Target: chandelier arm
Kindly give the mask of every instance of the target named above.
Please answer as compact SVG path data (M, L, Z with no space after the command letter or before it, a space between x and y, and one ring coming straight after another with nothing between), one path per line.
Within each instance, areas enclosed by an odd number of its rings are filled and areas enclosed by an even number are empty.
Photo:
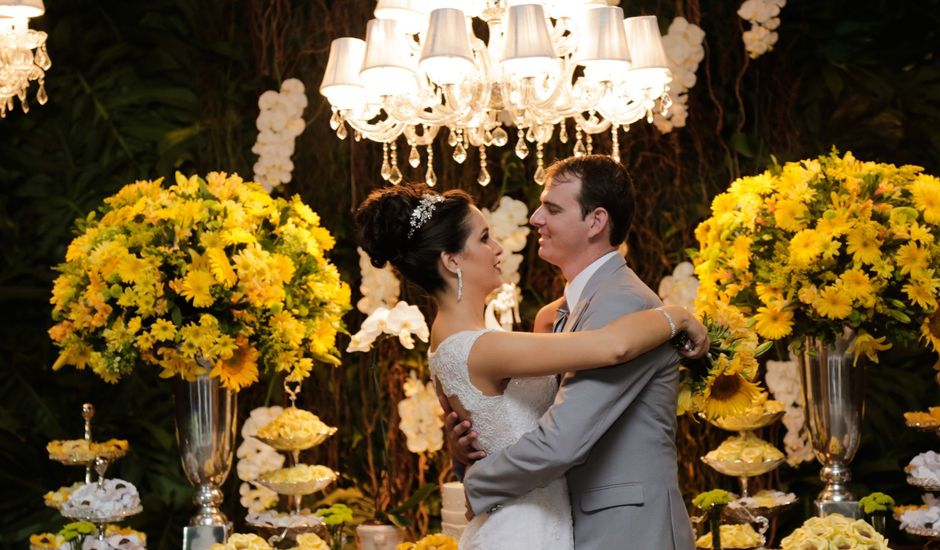
M403 132L410 143L414 143L415 145L426 146L432 144L441 126L422 125L424 130L420 136L417 132L417 126L412 125L410 126L406 126Z
M378 142L389 142L401 135L406 125L405 123L387 118L379 123L371 124L366 121L354 118L344 118L350 125L368 139Z
M585 118L583 113L578 113L573 116L576 126L581 129L586 133L591 134L596 134L607 131L611 125L611 121L605 118L601 118L599 122L593 123L589 120Z

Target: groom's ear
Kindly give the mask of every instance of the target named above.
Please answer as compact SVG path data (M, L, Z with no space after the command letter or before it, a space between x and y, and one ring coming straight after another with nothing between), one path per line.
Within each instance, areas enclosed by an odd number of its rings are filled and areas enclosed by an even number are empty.
M609 213L605 208L599 207L593 210L588 216L588 220L590 223L588 231L588 237L591 238L601 234L607 229L609 222Z
M440 259L441 265L443 269L455 275L459 266L459 265L454 254L443 251L440 254Z

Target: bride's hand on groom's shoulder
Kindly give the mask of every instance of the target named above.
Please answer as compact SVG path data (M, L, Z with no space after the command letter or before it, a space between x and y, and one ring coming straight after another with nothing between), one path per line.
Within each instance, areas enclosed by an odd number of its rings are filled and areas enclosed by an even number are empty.
M468 497L465 491L465 517L468 522L472 521L475 516Z
M481 449L477 441L478 435L472 428L472 423L468 420L461 421L458 415L452 408L446 398L439 393L438 397L445 415L445 431L449 453L454 461L467 466L471 465L486 456L486 452Z

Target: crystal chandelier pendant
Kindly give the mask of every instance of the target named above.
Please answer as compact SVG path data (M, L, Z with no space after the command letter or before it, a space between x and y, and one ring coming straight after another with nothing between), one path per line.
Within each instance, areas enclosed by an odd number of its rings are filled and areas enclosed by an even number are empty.
M391 170L389 176L389 180L393 185L397 185L403 180L403 175L397 165L397 144L393 141L390 145L390 158Z
M462 141L458 141L453 153L453 158L458 164L462 164L466 160L467 156L467 152L463 145Z
M480 172L477 179L478 184L485 187L490 183L491 177L487 169L486 164L486 152L484 146L479 146L480 160Z
M619 134L617 125L613 125L611 130L612 148L611 156L616 162L620 162L619 138L618 134Z
M568 141L568 136L566 124L563 120L560 124L559 139L565 145Z
M536 155L537 163L537 168L533 179L538 185L543 186L545 182L544 156L543 153L543 145L540 141L537 145Z
M508 134L502 127L498 127L492 132L493 140L493 144L499 147L505 146L508 141Z
M515 153L519 159L524 159L528 155L529 151L528 147L525 142L523 129L519 129L517 136L517 144L515 148Z
M383 160L380 171L380 175L384 181L388 181L391 174L391 166L388 159L388 144L383 142Z
M337 130L341 122L341 118L337 110L334 108L331 116L329 122L331 129Z
M579 127L576 131L576 138L575 145L573 149L573 156L578 157L584 156L586 153L586 149L584 144L582 140L582 132Z
M432 146L430 143L427 147L428 160L427 163L428 167L425 176L425 180L426 184L430 187L434 187L437 182L437 177L434 171L433 166L433 151Z
M409 163L413 168L417 168L420 164L420 155L416 146L416 145L412 144L411 149L409 156Z
M586 154L591 155L589 154L593 154L593 140L591 135L587 134L585 137L586 149Z
M348 135L348 131L345 124L342 122L336 130L336 136L341 140L345 140Z

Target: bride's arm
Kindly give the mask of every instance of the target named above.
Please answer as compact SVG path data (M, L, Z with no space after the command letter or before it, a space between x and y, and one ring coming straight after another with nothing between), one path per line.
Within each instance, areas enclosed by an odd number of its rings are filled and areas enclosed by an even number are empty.
M561 297L551 302L542 307L536 315L533 325L533 333L551 333L557 312L560 306L563 302L565 298Z
M672 331L668 318L672 319L677 332L686 331L692 344L692 349L679 351L685 356L696 357L703 355L708 350L708 337L706 328L681 306L665 306L662 311L653 309L624 315L603 328L595 330L554 334L541 334L518 332L492 332L482 335L470 353L468 367L472 374L493 379L538 376L597 368L624 363L657 347L668 341Z

